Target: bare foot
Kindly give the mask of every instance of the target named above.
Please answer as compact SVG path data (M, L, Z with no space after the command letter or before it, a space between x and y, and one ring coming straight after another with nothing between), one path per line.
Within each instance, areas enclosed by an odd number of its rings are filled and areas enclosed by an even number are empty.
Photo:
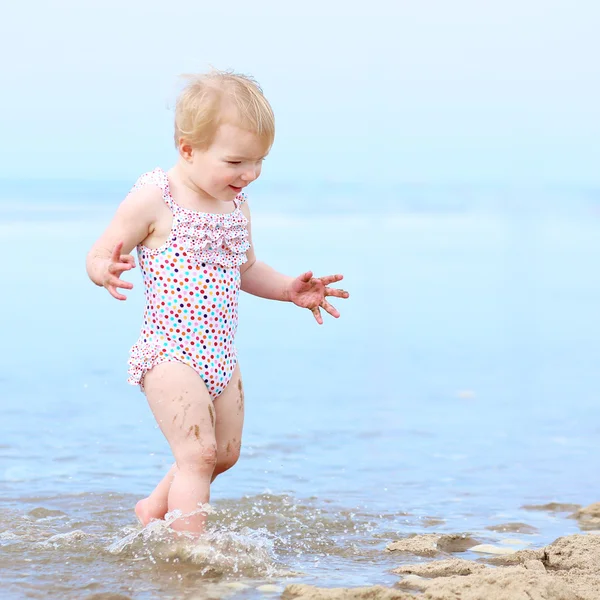
M135 513L140 523L144 528L151 520L158 520L164 517L164 514L162 515L153 514L148 497L137 502L135 509Z

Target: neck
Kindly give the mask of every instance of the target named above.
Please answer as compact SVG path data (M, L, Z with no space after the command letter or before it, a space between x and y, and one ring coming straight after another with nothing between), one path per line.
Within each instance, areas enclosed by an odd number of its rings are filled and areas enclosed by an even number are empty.
M178 162L173 166L169 172L169 174L176 184L184 188L186 192L190 193L204 200L215 201L215 198L207 194L205 191L198 187L192 179L187 168L187 165L183 159L179 158Z

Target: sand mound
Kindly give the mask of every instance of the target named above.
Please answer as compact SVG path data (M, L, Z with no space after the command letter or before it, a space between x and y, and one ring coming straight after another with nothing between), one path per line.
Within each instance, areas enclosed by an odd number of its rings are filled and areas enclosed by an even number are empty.
M479 542L465 534L440 535L438 534L422 534L420 535L413 535L398 541L390 543L385 550L389 552L396 552L400 554L409 554L426 557L433 557L442 554L446 554L458 552L465 552L470 548L479 544Z
M505 533L511 533L534 534L539 533L538 529L530 525L524 523L516 522L514 523L505 523L496 525L488 526L486 529L491 531Z
M580 509L575 512L572 517L578 520L580 528L583 530L600 530L600 502L599 502Z
M549 577L545 572L531 571L523 567L509 567L501 569L485 568L483 572L479 572L468 576L455 576L439 578L434 580L422 580L418 581L410 580L409 584L410 588L423 592L422 598L428 600L480 600L484 598L488 600L580 600L578 596L570 590L567 584L555 578Z
M443 560L400 567L393 572L402 576L397 589L379 586L352 589L346 588L323 589L305 585L287 586L283 599L302 598L313 600L362 599L377 600L598 600L600 596L600 536L580 534L560 538L541 550L523 550L508 556L496 557L485 562L501 565L497 568L489 567L479 562L456 559ZM386 550L431 557L442 554L454 547L462 548L475 540L464 536L438 536L433 533L420 536L415 536L390 544Z
M547 504L539 505L524 505L522 508L525 510L533 511L552 512L550 513L559 512L572 512L577 510L581 508L581 505L569 503L562 503L552 502Z
M411 574L429 578L444 577L455 575L463 576L472 574L486 569L485 565L468 560L456 559L442 560L413 565L405 565L393 570L393 572L402 575L407 574Z
M314 586L299 584L294 584L287 587L281 597L284 600L291 600L296 598L300 598L308 600L414 600L414 595L381 586L376 586L361 588L318 588Z

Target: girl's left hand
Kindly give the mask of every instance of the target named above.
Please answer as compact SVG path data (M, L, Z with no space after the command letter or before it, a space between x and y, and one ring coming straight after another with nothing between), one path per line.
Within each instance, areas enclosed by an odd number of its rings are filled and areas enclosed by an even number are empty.
M322 308L333 317L338 318L340 314L325 298L331 296L342 298L349 298L349 293L343 290L329 287L330 284L343 280L343 275L333 275L317 278L313 277L313 273L309 271L301 275L291 282L288 292L288 299L299 307L310 309L319 324L324 324L320 310Z

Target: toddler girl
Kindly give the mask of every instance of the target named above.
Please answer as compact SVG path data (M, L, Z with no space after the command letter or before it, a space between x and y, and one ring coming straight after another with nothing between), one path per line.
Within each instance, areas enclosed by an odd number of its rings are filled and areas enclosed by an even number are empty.
M339 312L325 299L330 296L347 299L349 293L329 286L343 278L340 274L317 278L309 271L295 278L283 275L256 259L251 234L251 218L247 198L242 190L261 175L262 162L272 146L275 130L273 113L259 86L249 77L223 72L214 72L194 77L178 97L175 113L175 141L179 159L168 172L159 168L141 175L86 258L88 275L95 284L105 287L116 300L127 299L120 290L132 289L132 284L120 278L124 272L136 266L131 251L137 247L146 300L141 334L129 353L129 383L140 386L159 425L173 452L175 463L150 496L138 502L134 511L143 525L176 509L182 513L170 526L175 530L202 533L206 517L200 507L209 501L209 486L216 476L231 468L239 458L244 412L244 392L234 343L238 319L239 290L267 299L287 301L310 310L319 324L323 323L321 308L337 319Z

